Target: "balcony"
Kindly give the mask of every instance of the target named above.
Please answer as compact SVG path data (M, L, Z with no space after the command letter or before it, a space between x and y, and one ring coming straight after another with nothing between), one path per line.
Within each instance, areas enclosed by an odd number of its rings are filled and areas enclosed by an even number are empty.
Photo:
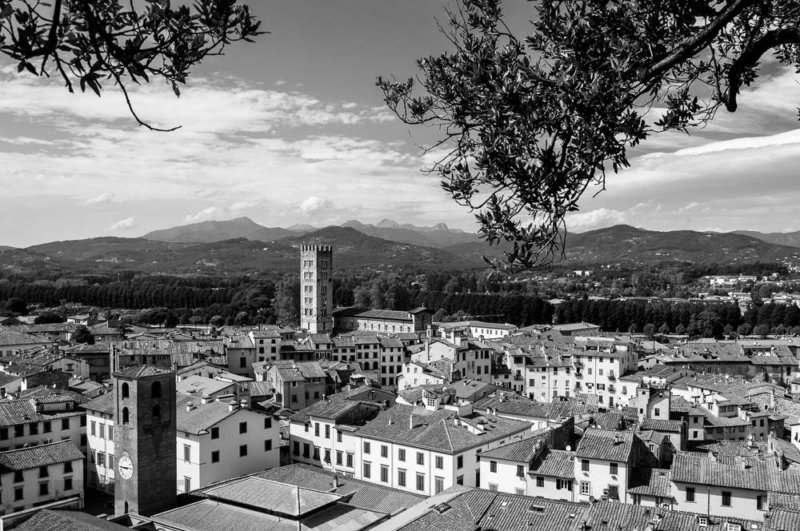
M616 379L616 377L614 373L612 372L610 372L608 376L608 379L611 381L615 381Z
M615 386L611 385L609 385L608 390L611 393L615 393L616 391Z

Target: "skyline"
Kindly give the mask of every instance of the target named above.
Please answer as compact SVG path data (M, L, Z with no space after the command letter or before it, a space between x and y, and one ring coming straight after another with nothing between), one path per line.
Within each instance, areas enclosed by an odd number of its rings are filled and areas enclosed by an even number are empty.
M454 204L435 179L420 172L427 159L415 145L435 139L435 132L410 130L386 110L374 82L377 75L413 76L415 59L448 49L433 19L442 18L444 1L410 0L397 4L383 0L357 0L319 5L306 0L250 3L269 33L253 44L232 46L223 58L211 58L195 72L177 100L167 86L149 85L134 91L133 103L140 116L160 126L183 125L176 133L155 133L136 126L118 92L108 89L100 99L93 94L69 94L58 82L17 74L14 65L0 64L0 180L7 198L0 207L0 245L26 246L44 242L106 235L134 237L159 229L210 219L222 220L246 216L265 226L289 226L297 223L323 226L353 219L374 224L384 218L424 226L440 224L475 232L473 215ZM631 168L607 178L608 189L594 199L591 188L581 201L581 211L570 218L568 229L577 232L623 223L654 230L754 230L780 232L800 229L790 218L800 213L800 193L792 180L800 163L800 129L796 119L798 74L765 64L758 84L742 93L737 114L721 111L714 122L688 136L675 133L654 136L631 152ZM505 6L514 30L524 31L528 2L516 1Z

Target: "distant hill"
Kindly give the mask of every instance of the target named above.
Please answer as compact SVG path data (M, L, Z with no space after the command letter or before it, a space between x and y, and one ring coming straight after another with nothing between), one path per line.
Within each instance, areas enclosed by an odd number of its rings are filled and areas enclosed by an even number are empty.
M763 233L756 231L734 231L735 234L739 234L749 236L760 240L769 243L800 248L800 231L784 233Z
M685 231L650 231L625 225L620 225L602 229L568 235L567 242L566 262L591 264L622 262L641 265L663 262L682 262L726 264L764 262L783 262L800 259L800 250L790 246L771 244L744 234Z
M341 226L353 228L365 234L383 239L412 244L440 248L444 248L459 244L480 242L479 237L475 234L471 234L458 230L449 229L445 224L439 224L433 227L418 227L407 224L401 225L396 222L384 219L376 225L366 224L353 220L345 222Z
M313 232L321 229L308 224L296 224L286 228L269 228L256 223L249 218L244 217L225 221L208 221L153 231L142 236L145 239L167 242L212 242L240 238L265 242L270 242ZM391 220L385 219L375 225L365 224L352 220L341 225L345 227L350 227L370 236L397 242L430 247L442 248L461 243L473 243L479 240L477 235L450 229L446 225L441 223L431 227L418 227L408 224L403 225Z
M204 242L208 243L238 238L268 242L295 235L293 231L282 228L269 228L258 224L246 217L223 221L207 221L166 229L153 231L141 237L145 239L168 242Z

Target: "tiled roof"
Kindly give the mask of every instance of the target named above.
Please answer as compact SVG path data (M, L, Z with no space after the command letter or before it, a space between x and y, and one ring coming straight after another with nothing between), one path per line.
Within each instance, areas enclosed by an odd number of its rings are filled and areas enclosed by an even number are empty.
M687 530L710 531L729 531L728 523L735 524L743 531L761 531L765 528L763 522L732 517L722 517L718 516L677 511L659 511L658 513L661 518L656 527L657 531L682 531ZM702 527L698 525L699 522L698 517L706 517L706 526Z
M115 401L113 392L108 392L93 399L81 406L88 411L95 411L111 415L113 415L115 411Z
M0 452L0 467L5 471L13 471L24 470L54 464L74 461L83 459L84 455L71 441L67 440L8 451Z
M794 510L785 508L772 508L765 520L765 531L790 531L800 529L800 507L796 507Z
M383 337L379 337L382 348L403 348L404 346L403 342L397 338Z
M641 429L646 430L651 430L663 432L677 433L681 433L684 425L683 421L662 419L653 419L645 418L641 424Z
M592 505L586 521L589 530L631 530L635 529L644 530L649 522L654 518L654 512L652 507L615 502L605 501L598 501Z
M207 430L230 416L235 415L240 409L234 405L233 409L229 403L213 400L203 404L199 397L195 397L182 394L178 394L176 404L177 415L176 422L176 429L179 431L194 434L199 434L202 430ZM191 410L187 411L187 404L192 404Z
M547 437L550 430L544 430L536 436L518 441L513 441L486 451L481 454L482 457L493 459L497 459L527 464L533 457L537 450L541 450L546 442Z
M397 405L379 413L376 418L359 428L360 435L366 437L449 453L455 453L502 438L520 436L530 429L529 423L497 417L484 417L476 415L464 416L456 420L457 413L451 410L427 411L412 406ZM483 428L483 433L477 430Z
M595 428L591 428L585 432L576 449L576 456L580 459L596 459L621 462L627 462L631 454L634 441L634 435L629 432L624 432L609 430L604 430Z
M539 460L538 458L529 472L533 475L538 475L569 479L574 478L574 472L575 452L562 450L545 450Z
M309 488L300 487L270 480L255 476L248 476L237 480L224 483L218 486L204 489L204 493L208 498L230 502L238 505L285 515L296 518L336 502L341 499L340 495Z
M630 494L636 494L666 498L671 498L670 470L666 469L638 467L634 469L629 490Z
M0 345L6 346L49 344L53 342L51 339L30 334L5 329L0 327Z
M150 365L142 365L138 366L134 366L128 367L116 372L114 376L125 378L138 378L164 375L169 374L174 374L174 371Z
M79 511L59 510L43 509L36 512L29 518L22 523L13 527L18 531L125 531L128 527Z
M749 490L783 492L783 493L800 494L800 471L789 469L781 472L773 463L765 462L758 458L752 459L741 457L735 457L735 464L720 463L711 455L682 452L678 452L674 459L671 470L671 478L673 482L701 484L715 486L737 488Z
M356 314L356 318L385 320L406 321L410 322L412 320L411 313L406 311L387 310L377 309L369 310Z
M36 407L32 400L14 400L6 402L0 402L0 426L4 427L8 427L19 424L51 420L61 418L67 416L74 416L82 413L77 407L73 410L52 412L37 412Z
M166 524L169 528L188 529L195 531L215 531L229 529L234 521L236 530L247 531L265 530L272 531L298 531L298 523L290 519L284 519L263 512L208 499L202 499L200 501L165 511L150 518L157 524Z
M359 407L360 402L348 400L321 400L296 413L290 417L290 421L305 423L310 417L314 417L335 420L352 409Z
M304 464L295 464L258 472L258 477L307 488L324 489L346 498L348 505L360 508L391 514L410 507L425 499L425 497L413 493L339 475L320 468ZM333 485L333 477L338 477L338 488Z
M230 382L226 382L197 375L190 375L182 378L176 385L176 391L180 393L196 393L195 396L212 395L226 390L232 387L234 384Z

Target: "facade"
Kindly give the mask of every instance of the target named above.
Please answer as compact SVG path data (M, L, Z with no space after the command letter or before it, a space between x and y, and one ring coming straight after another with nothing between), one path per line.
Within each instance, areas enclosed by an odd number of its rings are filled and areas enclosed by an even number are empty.
M0 451L4 451L37 445L69 440L78 448L86 448L86 415L73 395L53 393L42 396L4 402L0 402Z
M176 477L176 379L174 371L146 365L130 367L114 373L115 414L114 419L114 448L116 456L116 476L114 488L116 514L136 513L146 516L175 505L176 492L171 478Z
M301 328L313 334L330 332L333 328L333 274L332 245L301 245Z
M5 514L72 497L79 497L82 505L84 494L84 454L70 441L61 441L13 450L0 452L0 497L1 503L0 514Z
M585 432L575 451L575 486L578 490L576 501L586 501L602 499L630 503L628 492L629 483L633 469L641 457L641 443L633 433L593 428Z
M177 409L176 468L176 492L187 492L226 479L279 466L280 439L279 422L267 413L242 406L238 403L203 399L181 395L178 399Z

